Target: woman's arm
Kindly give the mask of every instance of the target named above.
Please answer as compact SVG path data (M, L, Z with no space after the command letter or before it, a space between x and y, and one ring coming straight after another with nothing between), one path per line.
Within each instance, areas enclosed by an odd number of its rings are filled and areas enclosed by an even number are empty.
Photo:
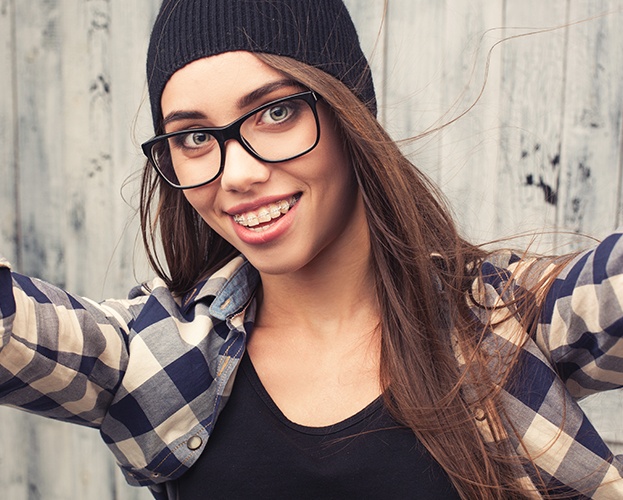
M546 296L535 340L551 361L573 396L579 398L601 391L623 386L623 234L616 233L609 236L595 248L579 255L565 266L554 281Z
M8 262L0 258L0 404L13 406L45 416L95 427L99 425L121 381L128 362L128 335L134 318L146 297L122 301L108 301L98 304L86 299L73 296L47 283L11 272Z

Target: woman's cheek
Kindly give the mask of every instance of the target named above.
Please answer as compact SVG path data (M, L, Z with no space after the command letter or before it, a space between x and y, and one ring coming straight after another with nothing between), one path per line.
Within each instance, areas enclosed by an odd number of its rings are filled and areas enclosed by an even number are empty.
M211 219L211 212L214 213L215 193L213 193L213 189L208 189L212 186L209 185L184 191L186 199L196 212L210 225L212 225L208 219Z

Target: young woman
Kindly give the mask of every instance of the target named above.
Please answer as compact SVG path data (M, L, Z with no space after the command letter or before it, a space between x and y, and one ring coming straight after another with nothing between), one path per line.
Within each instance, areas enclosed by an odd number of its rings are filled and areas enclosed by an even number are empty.
M158 278L133 291L129 299L94 303L0 267L1 402L57 419L98 427L130 483L150 487L157 498L534 498L616 498L623 494L623 464L609 451L574 401L582 395L621 386L621 270L622 246L618 233L584 254L539 260L507 252L489 254L461 239L434 187L401 153L375 119L376 104L370 72L344 4L337 0L165 0L152 33L146 68L156 137L142 145L147 158L141 193L143 237Z

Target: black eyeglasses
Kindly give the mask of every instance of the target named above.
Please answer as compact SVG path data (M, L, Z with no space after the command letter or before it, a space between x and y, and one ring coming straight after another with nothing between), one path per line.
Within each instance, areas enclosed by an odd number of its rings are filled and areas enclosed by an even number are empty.
M187 189L201 186L210 183L219 177L223 171L225 163L225 145L227 141L233 139L239 142L248 153L259 160L271 163L283 162L297 158L311 151L318 143L320 135L320 128L316 105L319 97L312 91L305 91L269 102L248 112L227 126L212 128L193 128L160 135L142 144L142 150L162 178L174 188Z

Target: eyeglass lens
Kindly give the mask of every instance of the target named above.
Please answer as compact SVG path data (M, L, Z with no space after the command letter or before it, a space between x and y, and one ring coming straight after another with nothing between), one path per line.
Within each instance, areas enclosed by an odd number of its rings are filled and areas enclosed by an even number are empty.
M285 161L308 151L316 144L318 132L316 119L310 103L302 98L293 98L278 102L247 117L240 126L240 141L251 154L263 160L271 162ZM156 167L170 182L179 187L192 186L211 181L219 175L224 149L215 136L218 132L211 134L205 128L183 132L160 140L152 145L151 156Z

